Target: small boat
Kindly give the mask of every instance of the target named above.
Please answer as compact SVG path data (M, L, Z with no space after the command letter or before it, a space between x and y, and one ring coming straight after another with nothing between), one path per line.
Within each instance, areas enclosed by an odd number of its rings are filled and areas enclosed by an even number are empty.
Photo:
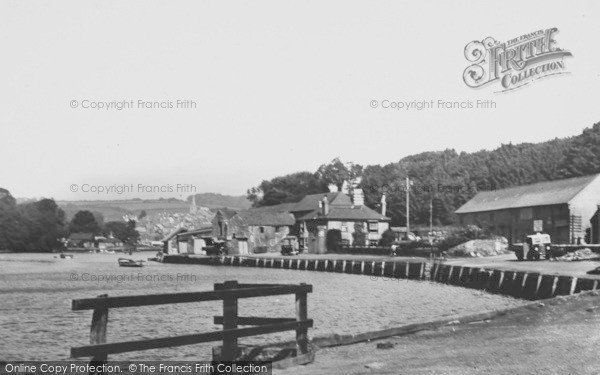
M143 267L143 260L140 260L136 261L131 259L123 258L119 258L118 260L119 266L124 267Z
M65 259L73 259L74 256L71 254L67 254L61 253L60 256L60 258Z
M600 275L600 267L598 267L592 270L588 271L587 270L587 274L598 275Z

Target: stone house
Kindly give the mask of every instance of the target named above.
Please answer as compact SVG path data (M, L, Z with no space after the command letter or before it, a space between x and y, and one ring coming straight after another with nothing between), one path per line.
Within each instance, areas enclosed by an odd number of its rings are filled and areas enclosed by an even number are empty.
M295 225L295 219L290 213L284 212L275 212L251 210L242 210L235 213L228 221L228 233L230 236L230 253L238 254L268 252L281 252L281 241L290 234L290 229Z
M295 224L292 228L291 234L299 237L301 247L311 253L326 253L326 240L331 231L340 231L342 244L358 246L376 245L384 232L389 228L390 218L364 205L364 197L361 189L354 189L353 198L342 192L333 192L307 195L298 202L258 208L252 210L276 212L289 212L295 217ZM364 233L365 243L355 243L353 233L358 230Z
M214 236L220 239L231 239L231 234L229 220L238 212L227 208L222 208L217 211L211 222L213 229L213 236Z

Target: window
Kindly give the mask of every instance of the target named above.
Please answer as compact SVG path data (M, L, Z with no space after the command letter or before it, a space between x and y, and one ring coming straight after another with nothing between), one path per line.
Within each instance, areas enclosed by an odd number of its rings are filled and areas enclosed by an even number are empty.
M342 222L341 227L341 231L344 232L348 232L348 222Z
M259 232L262 233L264 233L264 227L262 226L259 227Z
M368 224L369 232L378 232L379 230L379 226L378 222L369 222Z

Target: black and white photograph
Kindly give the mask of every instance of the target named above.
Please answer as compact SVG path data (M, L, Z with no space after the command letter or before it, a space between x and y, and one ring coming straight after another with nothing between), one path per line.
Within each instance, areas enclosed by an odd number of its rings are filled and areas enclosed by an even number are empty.
M0 374L66 375L85 374L165 375L260 374L292 375L371 374L600 374L600 49L600 3L595 1L355 0L295 1L1 0L0 11Z

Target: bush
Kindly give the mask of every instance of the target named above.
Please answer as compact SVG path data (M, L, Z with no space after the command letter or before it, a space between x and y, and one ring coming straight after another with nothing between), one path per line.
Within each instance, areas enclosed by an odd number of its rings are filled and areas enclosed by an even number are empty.
M367 235L365 231L362 223L358 222L356 222L354 226L354 232L352 233L353 241L353 246L364 246L366 243Z
M393 231L389 229L382 233L381 239L379 241L378 245L384 247L391 247L391 246L395 240L395 235Z

